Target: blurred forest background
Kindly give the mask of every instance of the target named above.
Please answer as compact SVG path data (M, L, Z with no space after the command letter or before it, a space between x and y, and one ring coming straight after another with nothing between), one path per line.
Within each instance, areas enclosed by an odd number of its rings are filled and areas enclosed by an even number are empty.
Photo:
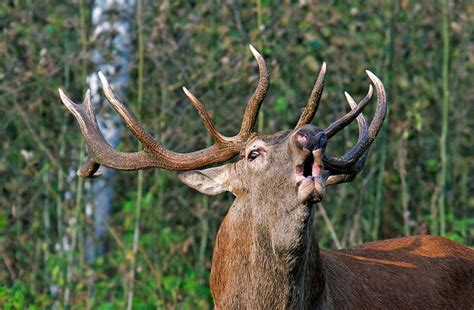
M474 1L267 1L198 1L88 0L58 1L7 0L0 3L0 305L16 309L58 307L106 309L119 308L209 308L212 304L208 281L214 238L219 225L233 199L229 194L208 198L180 184L174 172L155 170L111 173L105 177L110 188L93 191L102 178L85 180L74 175L87 154L77 122L61 103L56 89L60 87L79 104L88 87L97 87L95 72L102 69L131 109L158 140L174 151L190 151L209 145L211 141L196 112L180 89L185 85L203 102L219 129L230 136L238 131L245 104L257 84L258 70L247 44L252 43L266 58L272 78L270 89L262 109L259 128L265 134L294 127L324 60L328 65L326 88L315 123L322 127L349 111L342 92L346 90L359 100L367 93L369 82L364 70L369 68L383 80L388 94L389 115L367 161L365 170L354 182L331 188L314 221L321 247L345 247L372 240L423 233L439 234L466 244L474 245L474 145L472 135L474 128ZM329 142L328 151L333 155L341 154L357 140L357 125L351 126ZM137 150L139 144L120 123L118 149L125 151ZM110 107L98 103L97 114L105 123L115 115ZM105 192L111 206L102 208L96 196ZM371 117L376 100L365 111ZM92 91L103 98L102 92Z

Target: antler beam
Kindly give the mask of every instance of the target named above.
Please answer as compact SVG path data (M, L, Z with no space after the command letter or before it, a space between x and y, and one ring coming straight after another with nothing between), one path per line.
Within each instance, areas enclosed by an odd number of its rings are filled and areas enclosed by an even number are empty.
M244 146L246 141L252 134L256 121L258 113L267 92L269 84L269 74L264 59L252 45L250 49L258 64L260 75L258 86L247 104L240 131L235 137L226 137L217 131L204 107L195 96L184 87L183 90L197 110L205 125L216 143L208 148L189 153L179 153L168 150L154 140L128 108L117 98L104 75L99 71L99 75L105 95L109 103L119 115L132 133L143 145L144 149L138 152L120 152L112 148L107 142L100 131L93 110L89 90L86 94L83 105L77 105L59 89L61 99L70 112L74 115L79 124L89 150L89 158L85 165L78 171L78 175L85 177L93 177L100 165L120 170L135 170L151 168L161 168L180 171L201 168L212 164L221 163L240 153Z

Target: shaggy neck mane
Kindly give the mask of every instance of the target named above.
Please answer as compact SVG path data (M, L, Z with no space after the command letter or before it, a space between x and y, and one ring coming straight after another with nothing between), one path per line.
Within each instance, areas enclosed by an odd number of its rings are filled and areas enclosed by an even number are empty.
M321 267L320 254L319 248L311 228L313 216L309 215L304 228L296 241L297 246L283 250L273 243L271 233L266 226L259 223L258 215L252 213L249 208L238 207L237 201L230 209L222 223L217 236L213 258L210 283L216 309L241 308L255 309L260 308L276 309L287 308L300 308L304 305L310 304L314 305L318 303L324 289L325 282Z

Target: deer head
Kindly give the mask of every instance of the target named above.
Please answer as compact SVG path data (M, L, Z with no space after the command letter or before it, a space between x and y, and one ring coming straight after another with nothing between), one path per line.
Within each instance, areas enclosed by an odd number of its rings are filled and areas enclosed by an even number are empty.
M351 111L325 128L320 128L310 124L318 108L324 85L326 68L323 64L307 104L295 128L290 131L279 132L271 135L258 135L254 131L257 115L268 89L269 77L264 59L251 45L251 51L258 64L260 75L258 86L248 102L239 133L233 137L226 137L217 131L200 101L184 87L183 90L200 115L215 144L203 150L184 154L168 150L154 140L123 103L119 101L103 75L99 73L105 96L130 130L144 146L143 151L127 153L117 151L109 146L99 130L92 108L89 90L86 94L84 104L76 105L59 89L62 101L77 119L89 149L89 160L78 172L78 176L93 177L100 165L122 170L133 170L151 168L159 168L182 171L179 177L184 183L205 194L214 195L227 191L231 192L236 199L220 229L213 261L212 290L216 301L230 283L231 271L225 271L228 266L239 263L244 253L248 261L252 255L265 260L270 252L287 270L294 270L305 256L313 205L324 198L326 187L352 180L362 168L369 148L382 125L386 111L385 91L380 80L371 71L367 73L375 88L378 100L374 118L369 125L362 111L371 98L373 91L370 85L367 95L357 104L349 94L345 93ZM335 158L326 154L326 148L331 138L354 120L358 120L359 136L357 143L340 158ZM200 170L207 166L224 162L240 154L241 158L237 162Z

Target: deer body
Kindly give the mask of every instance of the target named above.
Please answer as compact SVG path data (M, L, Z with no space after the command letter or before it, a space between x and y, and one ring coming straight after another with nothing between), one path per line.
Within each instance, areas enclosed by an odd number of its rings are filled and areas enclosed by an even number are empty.
M252 186L244 184L231 185L229 189L237 196L224 219L217 235L211 270L211 289L217 309L342 309L471 309L474 305L473 293L474 287L474 250L444 238L432 236L423 236L395 239L369 243L350 249L336 251L320 249L312 223L315 201L297 198L298 185L286 179L294 165L289 165L289 172L282 165L272 166L275 161L298 162L299 149L297 136L303 131L307 137L318 134L318 128L307 125L295 132L281 133L271 136L258 137L250 143L248 149L271 147L265 154L268 162L252 171L243 161L228 165L225 170L230 180L252 180ZM188 181L186 172L182 177L182 181ZM319 144L309 147L318 149ZM223 168L213 168L212 172ZM237 188L251 189L244 191Z
M388 309L472 309L474 305L474 300L472 295L474 287L474 250L447 239L435 236L424 235L420 236L393 239L368 243L350 249L337 251L323 251L322 259L327 279L328 295L330 302L335 305L345 305L348 309L351 304L353 308Z
M367 96L357 103L346 93L351 111L325 128L319 128L310 124L317 110L324 85L326 65L323 65L306 106L294 130L267 135L258 135L253 131L259 110L269 86L269 77L263 57L251 46L251 50L257 61L260 72L259 84L248 102L239 133L233 137L225 137L217 131L201 102L183 87L216 144L202 150L185 154L178 153L168 150L154 140L122 102L116 97L104 76L99 74L107 99L131 131L144 146L143 151L129 153L117 151L108 145L98 128L88 91L83 105L77 105L60 90L61 100L77 119L89 150L88 162L78 172L79 176L93 177L100 165L122 170L157 168L185 171L178 176L184 183L205 194L214 195L227 191L232 193L236 198L223 221L217 236L212 265L210 284L216 308L223 309L474 309L474 250L443 238L426 236L396 239L370 243L350 249L337 251L319 249L312 223L315 205L324 199L327 187L353 180L363 167L369 148L381 127L386 113L385 91L382 82L371 72L367 71L377 94L377 104L374 117L369 125L362 111L372 97L373 89L370 85ZM358 122L359 138L356 144L341 157L336 158L326 155L327 140L354 120ZM197 170L213 164L225 162L238 154L242 157L239 161L212 168Z
M471 309L474 305L473 295L474 283L474 251L447 239L429 235L401 238L364 244L350 249L338 250L319 249L315 236L310 239L307 251L301 253L299 257L293 257L294 262L298 262L298 271L291 262L281 260L271 252L271 245L262 246L257 249L250 244L241 244L246 240L253 240L248 235L242 235L243 227L234 226L229 222L230 211L222 223L218 234L212 263L211 288L217 309ZM241 232L240 234L228 232L234 229Z

